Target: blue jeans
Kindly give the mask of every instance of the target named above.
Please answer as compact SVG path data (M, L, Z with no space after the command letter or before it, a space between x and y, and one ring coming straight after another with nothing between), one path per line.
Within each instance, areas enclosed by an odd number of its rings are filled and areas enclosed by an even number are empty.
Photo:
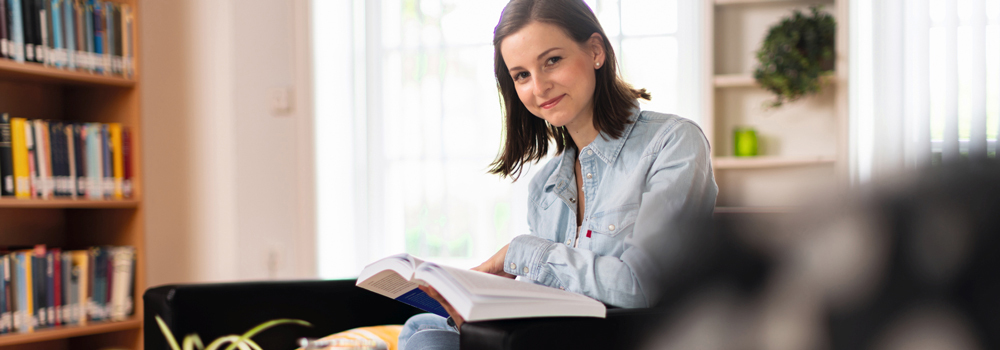
M404 325L399 336L399 341L398 346L400 350L455 350L459 349L459 333L447 324L447 319L437 315L429 313L425 313L416 315L408 319Z

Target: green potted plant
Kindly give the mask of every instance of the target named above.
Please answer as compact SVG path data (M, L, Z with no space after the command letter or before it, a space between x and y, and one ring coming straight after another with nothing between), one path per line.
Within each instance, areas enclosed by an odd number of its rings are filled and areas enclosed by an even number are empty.
M821 85L820 77L833 73L835 55L834 48L836 25L834 18L829 14L821 11L819 7L813 5L810 9L810 15L803 14L800 10L795 10L792 16L771 27L761 47L756 53L758 65L754 72L754 78L762 87L776 95L776 99L769 103L770 107L780 107L786 102L790 102L820 91Z

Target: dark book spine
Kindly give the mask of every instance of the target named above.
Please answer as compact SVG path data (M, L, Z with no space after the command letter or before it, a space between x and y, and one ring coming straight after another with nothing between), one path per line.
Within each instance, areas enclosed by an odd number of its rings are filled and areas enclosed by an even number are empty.
M47 324L49 326L56 326L55 311L55 266L55 262L53 258L52 252L51 250L46 252L45 259L45 286L46 306L44 310L46 314Z
M89 11L90 9L90 20L93 28L91 33L93 42L93 51L96 62L95 63L95 72L102 72L102 66L100 63L100 57L102 56L104 48L104 21L102 20L103 8L99 2L90 2Z
M101 133L100 138L101 142L103 178L102 186L104 198L113 198L114 194L113 158L112 153L110 139L109 125L105 124L98 124L100 125L99 129Z
M7 256L5 255L0 256L0 334L9 333L9 328L7 324L8 301L6 292L6 284L8 279L7 274L8 269L7 264Z
M62 133L63 123L54 121L49 123L50 143L50 153L52 165L52 175L54 183L54 196L67 196L65 181L65 162L63 157L65 145L65 138Z
M31 264L32 276L32 288L34 320L31 322L38 327L44 327L47 323L45 308L47 300L45 294L46 290L45 281L45 263L44 256L39 257L36 253L28 258Z
M10 300L11 322L11 331L20 331L23 326L24 328L22 315L23 311L20 302L21 296L19 288L23 287L18 280L21 274L19 269L21 269L19 258L22 253L10 253L8 257L10 269L10 281L8 291L8 295Z
M24 54L25 61L34 62L34 39L33 30L34 28L32 19L35 17L31 15L33 12L33 0L21 0L21 9L20 14L23 34Z
M36 15L38 20L37 25L39 31L38 42L36 45L36 56L38 61L47 64L49 63L47 55L49 51L51 27L47 17L48 13L48 0L34 0L36 3Z
M124 43L123 39L124 37L122 32L123 28L122 25L122 9L120 4L115 4L113 12L114 14L113 22L115 35L114 41L115 45L115 56L114 60L117 67L117 73L122 74L124 69L123 64L123 57L124 53L123 49Z
M98 296L100 292L100 287L99 285L102 281L100 276L101 270L99 262L100 260L100 249L96 247L90 249L91 251L89 265L89 271L88 281L90 288L88 295L88 307L87 307L90 320L100 320L100 315L98 311L100 309Z
M73 273L72 269L71 256L69 252L63 252L61 258L61 275L62 279L61 288L61 298L62 314L61 318L64 324L74 324L74 317L72 300L73 286Z
M106 266L106 270L105 274L106 278L106 286L104 289L104 305L103 314L105 315L106 319L110 317L112 305L112 293L114 289L114 261L115 253L118 248L116 247L105 247Z
M64 320L62 316L63 305L62 280L62 257L61 250L57 248L49 251L49 260L50 268L53 272L52 279L50 280L52 300L52 311L53 309L52 319L54 320L53 324L58 326L64 324Z
M9 114L3 112L0 116L0 195L7 196L14 196L13 168L11 140L11 132Z
M48 0L39 0L43 3L44 10L42 14L42 18L45 24L44 32L47 34L44 36L45 42L45 53L44 55L46 64L54 64L53 56L55 47L54 44L54 34L55 36L53 18L52 14L54 10L50 1Z
M84 125L82 124L74 124L73 128L75 147L75 161L77 178L76 180L77 197L85 197L87 194L86 190L88 180L86 174L86 149Z
M8 43L10 38L8 28L8 19L7 0L0 0L0 58L6 58L10 57L9 52Z

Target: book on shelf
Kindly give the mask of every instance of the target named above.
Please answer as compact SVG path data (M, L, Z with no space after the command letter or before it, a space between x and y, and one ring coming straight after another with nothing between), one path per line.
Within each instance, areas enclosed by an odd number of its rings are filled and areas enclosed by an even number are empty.
M80 250L65 250L37 245L30 247L7 247L0 252L0 266L3 276L0 291L0 333L20 332L26 333L41 329L75 325L85 325L89 322L100 321L122 321L134 314L135 260L135 248L130 246L110 246L92 247Z
M5 196L11 196L15 194L14 190L13 171L13 164L11 146L11 131L9 113L0 113L0 195Z
M35 62L54 67L73 69L77 68L100 74L132 77L134 73L133 62L133 46L130 41L134 38L134 15L131 5L108 1L86 0L0 0L0 57L21 62Z
M117 123L106 124L98 123L80 123L12 118L6 113L0 113L0 173L2 177L3 195L13 195L19 198L35 198L40 199L63 198L116 199L132 198L132 185L131 134L129 128Z
M438 291L466 321L473 321L514 318L572 316L604 318L606 314L605 304L586 296L549 287L475 271L455 268L421 260L408 254L400 254L387 257L370 264L363 269L358 279L357 286L447 318L448 315L440 304L419 289L418 285L429 285Z

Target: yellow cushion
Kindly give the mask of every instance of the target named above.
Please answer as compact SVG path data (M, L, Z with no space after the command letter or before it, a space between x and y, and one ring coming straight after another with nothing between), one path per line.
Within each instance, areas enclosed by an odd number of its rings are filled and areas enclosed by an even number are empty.
M369 340L379 342L386 345L385 349L390 350L398 350L398 338L402 328L402 325L384 325L382 326L374 326L357 328L333 334L320 339L321 340L336 340L340 339L351 340Z

